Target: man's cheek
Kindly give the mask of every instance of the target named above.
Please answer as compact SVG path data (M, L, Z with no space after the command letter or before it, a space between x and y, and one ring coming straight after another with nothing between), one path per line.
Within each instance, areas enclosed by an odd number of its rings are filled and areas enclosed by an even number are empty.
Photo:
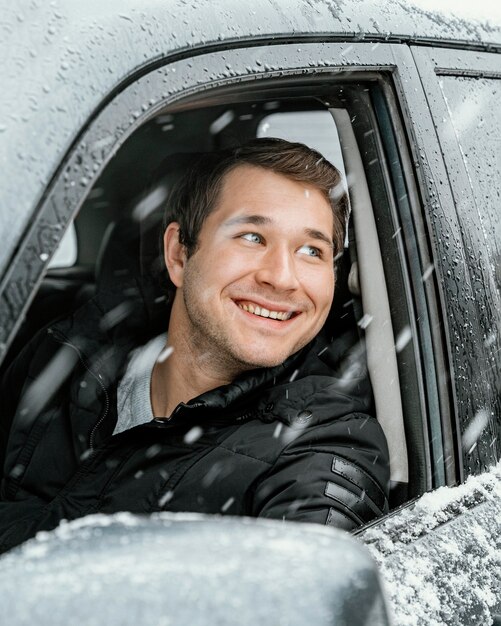
M217 288L214 286L206 286L200 285L201 291L199 295L201 303L208 306L211 303L216 299L218 292Z

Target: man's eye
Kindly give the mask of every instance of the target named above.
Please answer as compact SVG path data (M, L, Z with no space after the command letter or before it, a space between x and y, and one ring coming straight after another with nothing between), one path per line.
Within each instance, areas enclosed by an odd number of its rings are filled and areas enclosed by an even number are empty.
M242 237L242 238L254 243L262 243L263 240L261 236L255 233L246 233L240 236Z
M320 258L322 257L322 253L320 249L313 246L305 245L303 245L299 250L300 253L312 257L316 257Z

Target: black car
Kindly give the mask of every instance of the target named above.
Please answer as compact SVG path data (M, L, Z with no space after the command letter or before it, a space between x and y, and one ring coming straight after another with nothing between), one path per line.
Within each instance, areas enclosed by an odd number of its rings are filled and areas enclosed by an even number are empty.
M377 415L389 442L391 469L390 514L355 532L356 537L321 527L172 515L145 520L129 516L73 522L12 551L0 560L4 623L133 623L143 602L152 612L144 623L387 624L384 594L395 624L489 624L501 613L501 467L501 108L501 24L468 22L397 2L278 0L187 2L29 3L23 9L2 3L2 98L0 104L1 185L0 218L0 358L4 369L38 329L81 305L132 262L159 293L152 306L162 306L162 275L156 246L162 203L190 156L266 135L301 141L320 151L345 174L353 213L338 283L337 317L340 328L354 326L365 342ZM127 594L120 553L130 569L141 556L159 576L141 597L136 580ZM240 560L226 570L225 537L241 546ZM175 569L157 570L157 545L178 563ZM318 580L317 590L297 600L303 580ZM279 537L296 545L295 558L279 543ZM169 590L160 602L162 576L169 576ZM116 613L108 612L110 595L121 600ZM80 574L92 576L92 592L84 588ZM26 599L34 589L45 589L33 604ZM204 585L212 572L220 591ZM194 546L188 558L174 546ZM257 573L266 569L266 554L271 568L259 583ZM109 549L114 569L102 567ZM243 579L241 589L229 582L235 574Z

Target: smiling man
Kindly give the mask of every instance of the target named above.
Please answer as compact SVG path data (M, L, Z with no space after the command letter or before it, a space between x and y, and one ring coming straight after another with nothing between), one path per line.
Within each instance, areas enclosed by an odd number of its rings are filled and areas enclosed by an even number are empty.
M352 529L387 511L389 467L385 437L372 412L370 386L362 363L354 363L344 339L327 322L335 291L335 260L343 246L348 204L338 170L307 146L276 139L260 139L240 147L201 157L189 168L166 203L163 251L173 296L167 332L146 341L148 326L141 297L127 303L128 316L117 315L116 297L132 291L122 286L107 290L69 319L40 334L9 369L2 387L3 423L10 425L0 503L0 541L4 550L61 521L92 513L178 511L240 515L312 522ZM39 400L47 372L54 363L66 364L58 385Z
M230 383L236 376L249 369L277 366L306 345L322 328L331 306L334 289L334 218L328 195L310 183L294 180L264 167L245 163L231 169L224 177L216 209L207 216L199 233L196 249L191 255L180 241L181 225L171 221L165 232L165 259L171 280L177 288L169 325L169 343L174 349L172 358L155 367L153 379L153 404L159 415L169 415L178 403L215 387ZM171 388L164 400L168 405L162 406L163 391Z

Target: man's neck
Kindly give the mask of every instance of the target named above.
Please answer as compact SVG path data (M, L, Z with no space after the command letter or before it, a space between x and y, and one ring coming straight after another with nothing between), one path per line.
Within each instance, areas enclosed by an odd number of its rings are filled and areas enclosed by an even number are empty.
M173 350L167 359L157 361L153 369L151 384L151 401L154 417L169 417L177 406L181 403L187 403L192 399L208 391L229 383L234 379L227 374L221 374L220 369L213 363L208 354L199 354L188 341L183 340L183 337L174 337L172 342L168 337L168 346Z

